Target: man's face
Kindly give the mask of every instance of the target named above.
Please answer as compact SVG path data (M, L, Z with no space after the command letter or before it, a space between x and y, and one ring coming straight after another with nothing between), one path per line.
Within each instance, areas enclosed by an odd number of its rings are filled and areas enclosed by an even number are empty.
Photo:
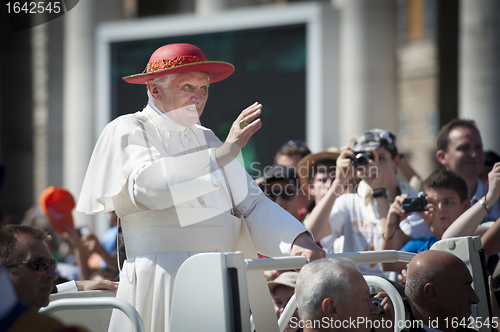
M37 309L48 305L50 296L57 274L53 267L49 266L45 271L35 271L26 264L22 264L9 268L9 273L15 288L19 301L29 306ZM16 249L17 254L11 263L18 263L35 258L43 257L53 259L47 244L43 241L37 240L29 236L17 234L15 235L17 240Z
M397 156L393 159L390 152L386 148L382 147L378 147L378 148L374 150L378 153L379 159L379 172L377 176L382 177L382 187L386 188L391 187L396 179L396 171L399 166L399 156ZM368 172L368 167L366 167L365 172Z
M438 151L438 160L447 170L455 172L463 178L477 178L481 172L484 164L484 155L481 137L478 132L470 128L464 127L457 127L450 131L448 138L449 138L448 150L441 152L442 150Z
M370 298L370 290L363 276L358 271L354 271L351 274L351 287L348 293L349 302L344 306L339 306L339 314L338 319L342 321L349 321L350 319L356 321L358 317L373 318L379 313L379 309L372 302ZM361 324L355 328L356 331L370 331L369 324Z
M282 286L278 286L274 289L273 296L274 307L275 313L278 319L282 315L283 311L290 299L294 293L294 289L290 287L284 285ZM297 329L293 329L289 326L284 330L287 332L295 331ZM298 318L298 312L296 309L293 316Z
M177 123L186 126L196 123L203 112L208 97L209 81L208 74L199 72L189 72L185 73L180 73L176 75L167 88L156 85L159 92L158 97L155 101L156 106L169 117ZM187 107L193 105L195 107Z
M443 229L446 230L469 206L468 200L461 202L459 196L457 192L451 189L445 188L430 188L425 190L427 197L428 201L435 203L439 211L440 218L439 220Z
M273 179L266 184L264 188L264 192L268 198L269 198L279 205L288 212L298 219L298 199L295 186L284 180L278 179Z
M439 311L437 315L443 318L456 319L460 322L463 318L467 319L471 313L471 305L479 303L479 299L471 286L473 280L467 267L463 263L459 262L452 268L450 267L451 272L446 275L450 278L441 281L437 284L439 293L437 298L439 302L437 306Z
M320 201L328 191L332 184L335 179L335 172L319 172L314 175L313 183L310 188L310 192L315 198L316 204Z

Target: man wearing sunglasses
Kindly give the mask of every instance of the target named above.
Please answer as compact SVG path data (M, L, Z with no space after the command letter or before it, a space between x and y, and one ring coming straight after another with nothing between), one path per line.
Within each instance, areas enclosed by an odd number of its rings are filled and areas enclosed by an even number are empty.
M273 166L266 168L264 172L264 179L261 186L265 195L288 212L297 219L302 220L299 216L299 203L297 194L298 184L298 177L297 179L295 168L279 165L273 165Z
M6 266L20 302L36 309L43 307L48 305L54 282L57 276L56 271L56 263L52 255L46 242L47 238L47 233L33 227L25 226L20 226L14 227L9 225L2 228L0 239L0 264Z
M8 225L0 229L0 331L67 331L84 332L88 330L73 326L67 326L55 319L37 312L42 307L48 305L56 273L56 264L45 241L47 240L47 233L30 226Z
M49 304L49 297L53 290L55 280L57 276L56 269L56 262L51 253L47 244L48 236L44 231L31 226L11 225L0 227L0 265L4 265L7 269L20 302L28 306L37 310ZM107 280L105 281L72 281L65 283L63 287L58 289L59 292L64 291L74 291L100 289L116 290L118 284Z

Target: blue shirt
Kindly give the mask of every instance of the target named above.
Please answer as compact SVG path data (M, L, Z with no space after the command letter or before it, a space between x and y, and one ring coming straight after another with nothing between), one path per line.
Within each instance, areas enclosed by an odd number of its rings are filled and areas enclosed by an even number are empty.
M103 234L102 241L101 243L104 248L111 256L116 252L117 240L117 226L115 226L110 228ZM101 268L105 268L107 266L104 260L101 263Z
M109 228L104 234L101 241L102 245L107 252L111 255L113 255L116 250L117 232L117 226L116 226Z
M400 250L415 253L419 253L423 251L429 250L434 243L438 241L436 237L432 236L431 238L419 238L411 240L404 245Z

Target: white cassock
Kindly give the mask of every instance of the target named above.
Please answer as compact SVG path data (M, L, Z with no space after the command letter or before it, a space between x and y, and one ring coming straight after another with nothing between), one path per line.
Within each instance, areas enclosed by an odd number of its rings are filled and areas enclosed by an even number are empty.
M127 256L121 272L117 297L127 300L137 309L144 323L146 331L168 331L173 283L178 268L189 256L201 252L219 251L228 252L235 251L241 223L239 217L244 216L257 252L267 256L278 256L289 255L293 241L301 233L307 231L304 226L287 212L264 196L262 192L236 159L224 167L226 176L214 165L214 149L222 144L212 131L197 124L187 128L177 124L148 105L140 112L119 117L107 125L96 144L87 172L77 207L78 211L93 214L114 210L121 220ZM109 331L131 331L130 322L120 311L114 310ZM232 204L226 185L230 186L235 205L234 216L230 212Z

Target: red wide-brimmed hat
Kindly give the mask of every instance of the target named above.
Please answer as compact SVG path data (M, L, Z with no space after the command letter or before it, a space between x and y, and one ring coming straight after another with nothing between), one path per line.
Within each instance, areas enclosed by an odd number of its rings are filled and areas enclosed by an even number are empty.
M228 77L234 72L234 66L230 63L219 61L208 61L202 51L196 46L189 44L170 44L158 48L152 55L143 73L127 76L123 78L126 82L134 84L145 84L149 80L164 75L185 72L203 72L209 74L209 82L212 83L220 81Z

